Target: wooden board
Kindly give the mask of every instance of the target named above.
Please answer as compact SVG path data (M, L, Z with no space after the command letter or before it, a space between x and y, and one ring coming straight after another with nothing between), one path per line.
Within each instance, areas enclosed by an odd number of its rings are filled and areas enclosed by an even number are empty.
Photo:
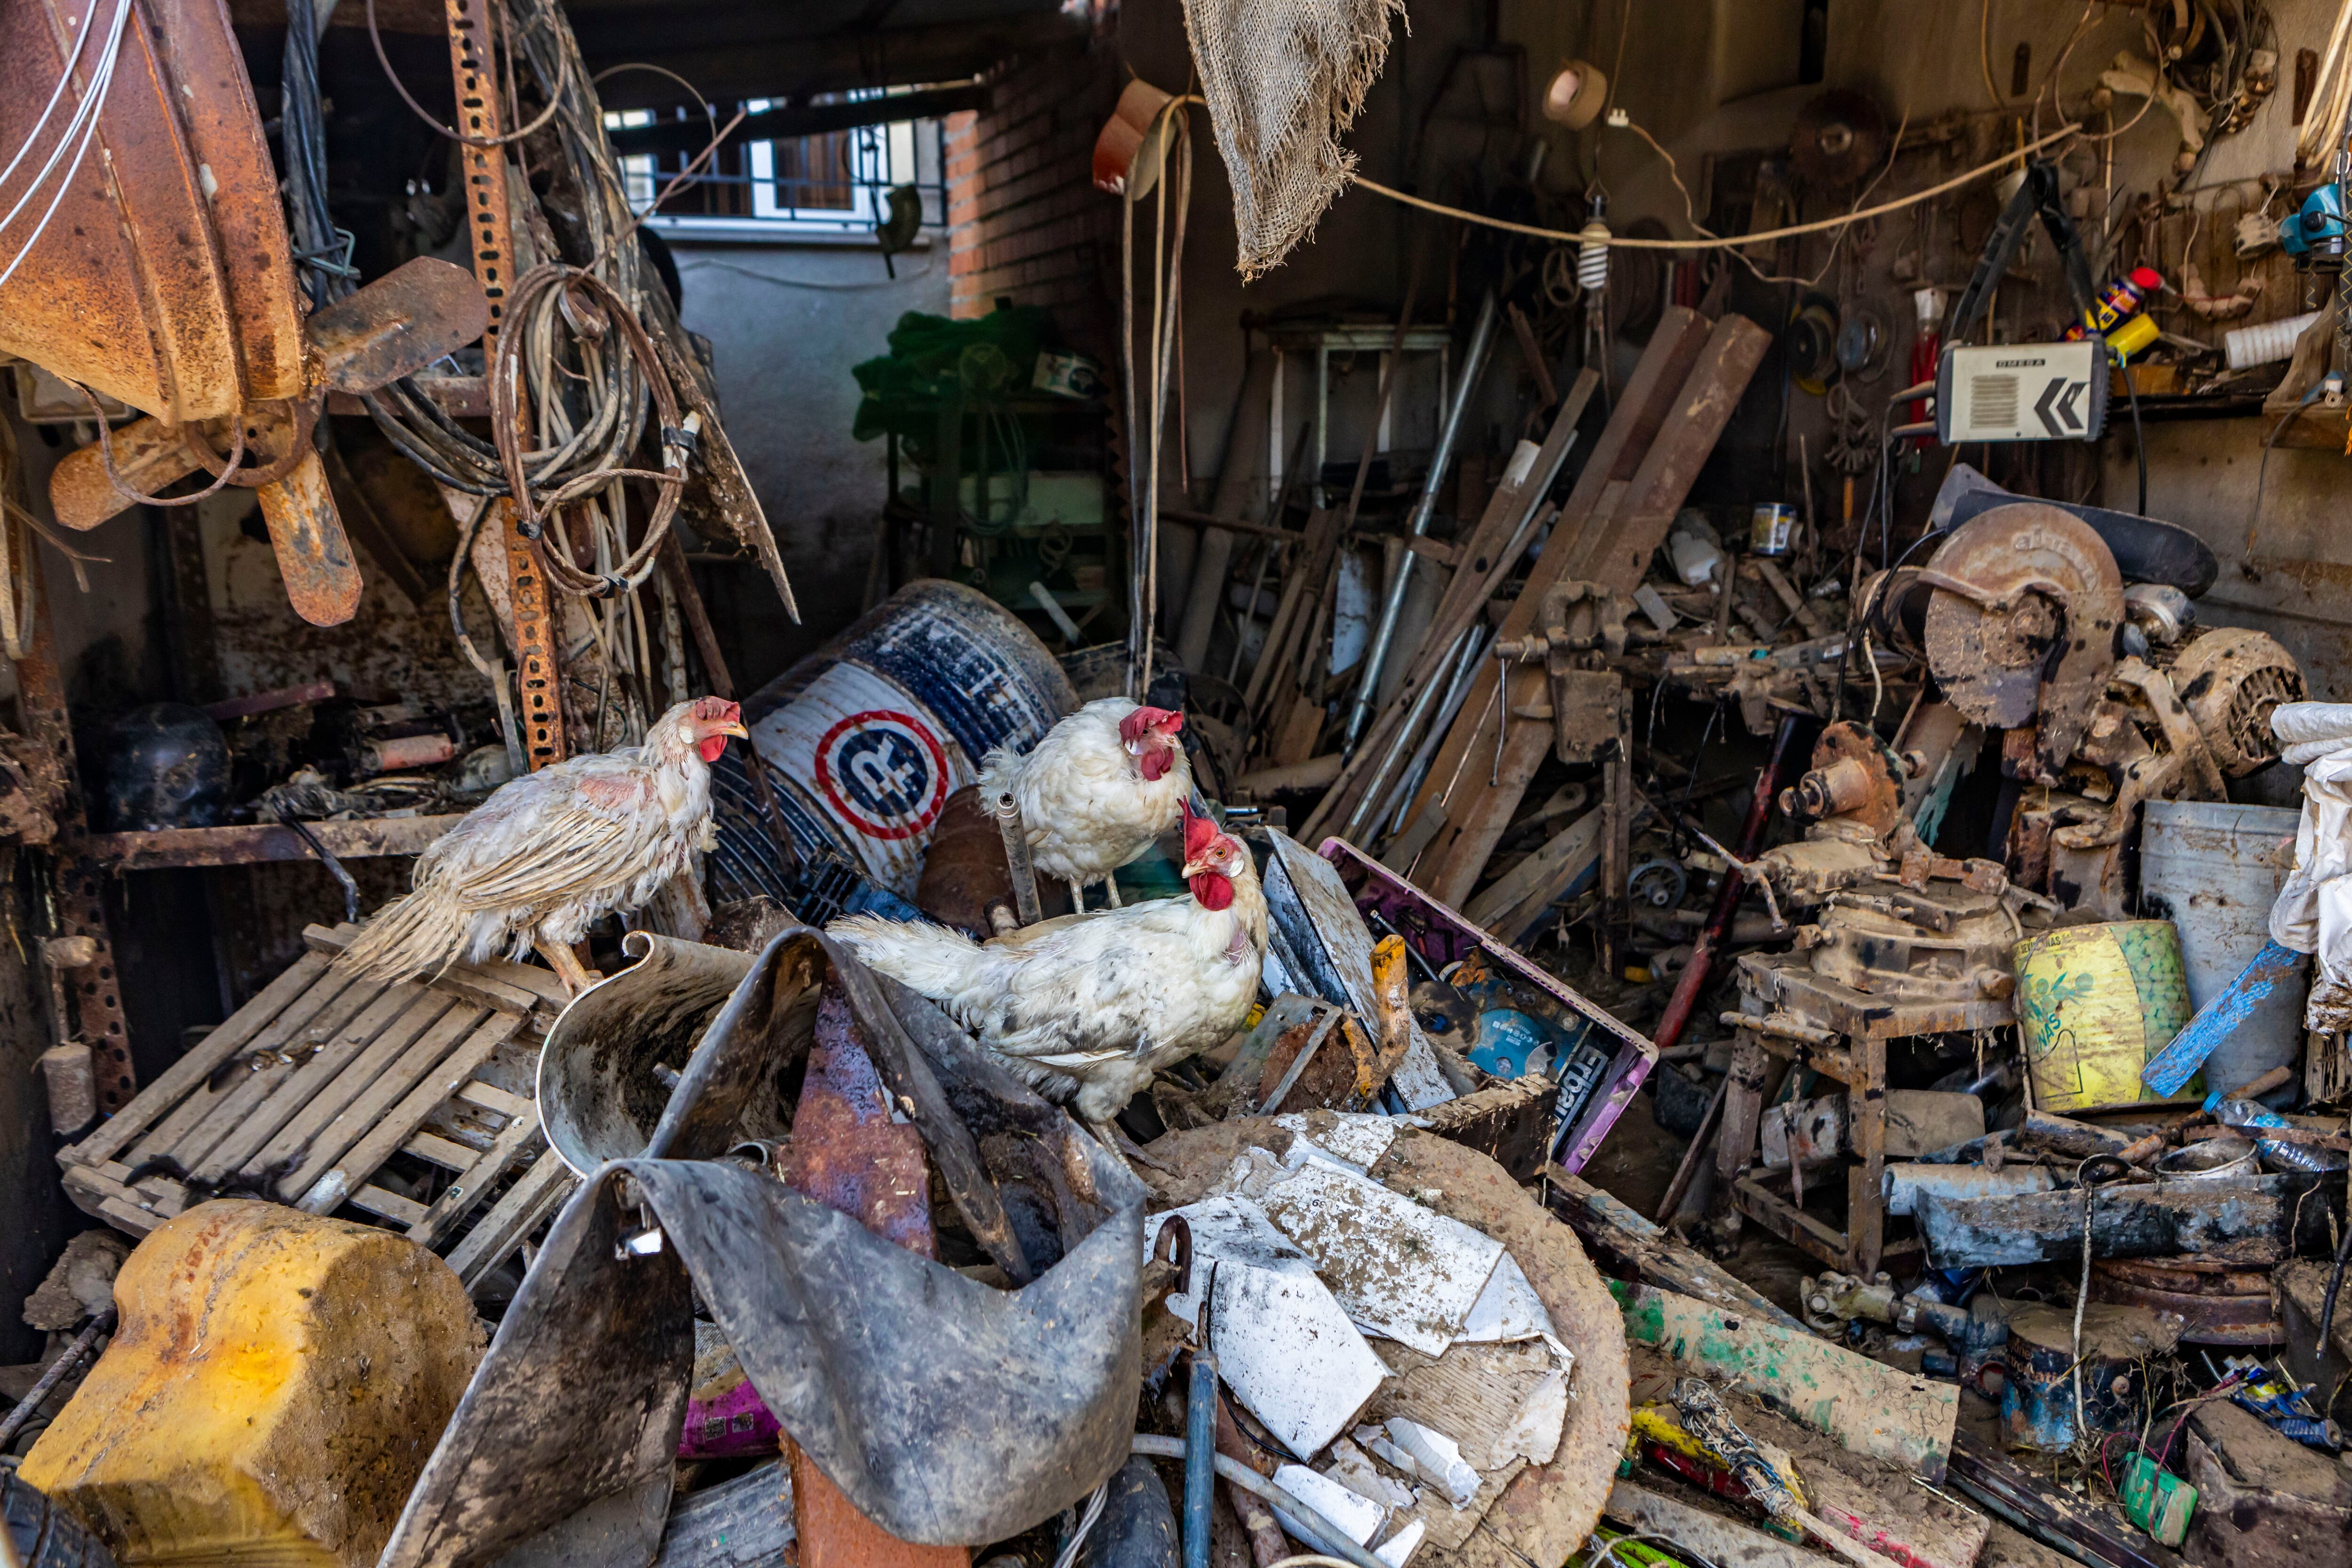
M533 1101L479 1076L519 1081L501 1047L535 1045L569 997L559 980L544 970L501 962L454 966L428 981L354 982L331 966L358 927L307 929L308 952L83 1142L59 1152L66 1191L84 1211L137 1236L217 1193L267 1193L320 1214L349 1209L449 1254L469 1289L509 1256L553 1211L576 1183L545 1144ZM387 1165L401 1154L448 1173L436 1190L412 1195Z

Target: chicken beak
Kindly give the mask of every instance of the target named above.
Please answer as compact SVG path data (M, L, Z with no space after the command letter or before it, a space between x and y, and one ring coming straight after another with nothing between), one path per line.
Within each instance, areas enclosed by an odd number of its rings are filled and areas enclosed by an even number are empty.
M1197 875L1208 872L1215 868L1208 860L1195 858L1188 860L1181 868L1181 875L1186 881Z
M749 740L751 732L739 721L730 721L717 728L714 732L730 737Z

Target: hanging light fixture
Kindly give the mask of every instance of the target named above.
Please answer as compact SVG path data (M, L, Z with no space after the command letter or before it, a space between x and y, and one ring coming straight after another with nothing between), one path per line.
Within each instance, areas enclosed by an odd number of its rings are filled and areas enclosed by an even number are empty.
M1602 70L1582 60L1565 60L1547 86L1540 107L1544 117L1572 131L1582 130L1598 119L1608 95L1608 82Z

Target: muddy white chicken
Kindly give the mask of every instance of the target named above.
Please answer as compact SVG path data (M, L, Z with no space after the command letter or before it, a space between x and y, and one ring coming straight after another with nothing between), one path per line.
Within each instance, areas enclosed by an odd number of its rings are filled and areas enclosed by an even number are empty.
M1161 1069L1227 1039L1241 1025L1257 991L1267 933L1267 907L1247 849L1212 822L1180 805L1185 830L1187 895L1044 921L981 944L947 928L855 915L828 927L864 963L936 1002L1013 1071L1050 1098L1068 1100L1110 1147L1118 1145L1109 1120Z
M412 892L381 909L338 961L338 966L373 979L401 979L506 952L520 960L534 943L575 994L593 979L572 951L590 925L610 911L639 910L696 865L696 854L710 847L710 768L731 737L747 738L737 702L708 697L677 705L650 727L642 744L574 758L508 782L416 858Z
M1184 723L1182 713L1139 705L1123 697L1091 701L1056 723L1025 756L1000 747L987 754L979 781L982 806L992 810L1003 794L1012 793L1020 808L1036 871L1070 884L1074 910L1084 910L1083 887L1102 879L1113 908L1119 902L1110 873L1139 858L1158 836L1174 825L1193 787L1188 761L1178 736Z

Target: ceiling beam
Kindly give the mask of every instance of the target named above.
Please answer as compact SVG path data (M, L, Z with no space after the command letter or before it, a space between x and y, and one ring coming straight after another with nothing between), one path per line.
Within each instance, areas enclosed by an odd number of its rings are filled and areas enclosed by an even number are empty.
M792 105L761 110L745 116L730 139L738 145L913 120L941 118L960 110L984 110L990 107L990 89L983 83L969 83L843 102ZM698 116L643 126L611 129L607 133L616 153L625 155L650 153L689 154L699 153L709 141L709 124Z

